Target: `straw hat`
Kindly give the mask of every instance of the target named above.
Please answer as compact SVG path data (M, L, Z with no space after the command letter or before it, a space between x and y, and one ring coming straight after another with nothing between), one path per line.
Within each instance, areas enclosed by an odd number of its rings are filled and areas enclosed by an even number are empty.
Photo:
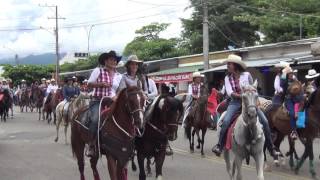
M308 69L308 74L304 77L307 79L312 79L317 77L320 76L320 73L316 73L318 72L314 69L310 69L309 71Z
M237 55L232 54L231 53L225 61L225 63L230 63L228 62L234 63L239 65L244 69L248 68L247 67L245 63L243 62L241 57Z
M55 79L53 78L49 81L51 82L55 82Z
M293 71L291 67L289 66L285 67L282 71L282 73L286 74L293 73Z
M198 77L203 78L205 76L203 75L199 72L195 72L192 74L192 78L197 78Z
M130 62L143 63L143 61L138 59L139 58L135 55L130 55L128 58L126 63L125 66L127 66Z
M290 64L289 63L284 61L280 61L279 63L274 65L274 67L279 68L284 68L290 66Z

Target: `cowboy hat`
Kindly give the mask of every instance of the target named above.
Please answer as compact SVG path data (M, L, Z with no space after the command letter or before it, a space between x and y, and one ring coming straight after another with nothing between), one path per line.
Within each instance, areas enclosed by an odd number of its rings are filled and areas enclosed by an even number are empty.
M135 62L139 64L144 62L143 61L138 59L139 58L135 55L130 55L127 60L125 64L125 65L127 68L130 62Z
M282 73L286 74L293 73L293 69L289 66L285 67L282 71Z
M112 50L107 53L104 53L100 54L100 55L98 59L99 64L103 65L105 64L105 60L111 57L115 58L118 64L120 60L121 60L122 56L118 56L115 51Z
M320 73L316 73L318 72L314 69L310 69L309 71L308 69L308 74L304 77L307 79L312 79L317 77L320 76Z
M247 67L245 63L243 62L241 57L237 55L232 54L231 53L225 61L225 63L230 63L228 62L234 63L239 65L244 69L248 68Z
M290 64L289 63L284 61L280 61L279 63L274 65L274 67L279 68L284 68L288 66L290 66Z
M53 78L49 81L51 82L55 82L55 79Z
M46 78L42 78L41 81L46 81Z
M84 83L88 82L87 78L86 80L85 78L83 82Z
M199 72L195 72L192 74L192 78L194 78L198 77L203 78L205 76L203 75Z
M26 82L26 80L22 79L21 82Z

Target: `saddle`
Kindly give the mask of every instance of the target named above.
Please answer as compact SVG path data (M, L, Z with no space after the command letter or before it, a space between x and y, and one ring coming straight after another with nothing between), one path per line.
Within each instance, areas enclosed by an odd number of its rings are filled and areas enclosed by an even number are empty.
M227 131L226 138L225 148L226 150L230 150L232 147L232 140L233 130L238 118L239 117L241 113L239 112L235 114L232 119L233 122L232 123L228 129Z

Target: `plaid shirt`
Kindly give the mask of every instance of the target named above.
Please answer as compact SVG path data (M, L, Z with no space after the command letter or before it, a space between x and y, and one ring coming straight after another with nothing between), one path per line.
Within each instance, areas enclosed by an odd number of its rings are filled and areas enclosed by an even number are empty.
M229 77L229 81L233 91L239 94L241 93L240 82L239 84L239 79L235 79L233 75L230 75Z
M110 86L106 88L107 87L98 87L94 88L94 92L93 96L99 98L106 96L111 96L111 92L112 82L113 77L111 77L109 73L104 69L100 68L100 73L97 81L100 83L100 82L104 82L108 84L110 84Z

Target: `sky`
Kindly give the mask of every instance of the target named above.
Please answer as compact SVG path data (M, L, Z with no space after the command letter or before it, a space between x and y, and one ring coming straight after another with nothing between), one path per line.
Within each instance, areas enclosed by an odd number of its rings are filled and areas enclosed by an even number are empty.
M32 54L40 54L50 52L55 53L55 38L54 34L55 20L50 18L55 17L55 7L44 7L58 5L59 29L59 38L60 52L87 52L88 44L88 35L90 30L89 46L90 52L95 52L108 51L112 49L122 52L126 44L134 39L136 30L153 22L167 23L171 24L166 31L159 35L165 38L179 37L181 32L181 23L180 18L190 18L193 9L187 8L190 4L189 0L91 0L1 0L0 5L1 9L0 14L0 58L4 58L13 57L15 53L21 57Z

